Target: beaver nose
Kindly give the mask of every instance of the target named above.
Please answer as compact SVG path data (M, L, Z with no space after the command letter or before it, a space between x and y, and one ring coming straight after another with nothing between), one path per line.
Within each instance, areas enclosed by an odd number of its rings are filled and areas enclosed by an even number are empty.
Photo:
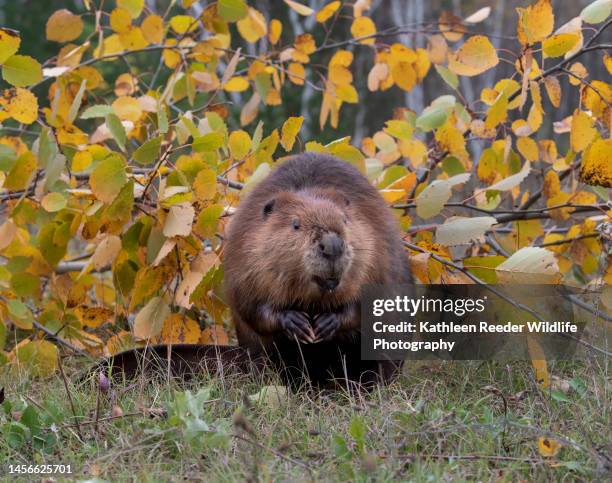
M344 250L344 241L337 234L333 233L325 233L321 238L319 244L319 249L321 254L327 259L334 260L338 258L343 254Z

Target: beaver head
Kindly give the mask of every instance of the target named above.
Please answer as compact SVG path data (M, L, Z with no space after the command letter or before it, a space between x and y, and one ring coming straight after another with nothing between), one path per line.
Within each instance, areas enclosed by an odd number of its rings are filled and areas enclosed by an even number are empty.
M323 294L332 294L342 290L343 286L349 284L347 277L353 265L356 246L355 220L351 217L349 201L334 192L304 190L296 192L282 192L271 198L264 204L261 213L262 223L257 235L259 239L264 238L268 261L262 269L274 278L275 284L280 288L290 288L295 295L295 288L299 287L300 296L305 300L318 298Z

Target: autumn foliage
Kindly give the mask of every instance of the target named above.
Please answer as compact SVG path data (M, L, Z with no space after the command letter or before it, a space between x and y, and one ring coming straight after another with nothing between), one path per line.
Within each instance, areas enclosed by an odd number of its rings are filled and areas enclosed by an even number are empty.
M232 327L222 292L223 228L243 194L290 154L304 150L330 153L357 166L376 185L401 222L416 278L423 283L565 283L581 286L611 283L608 190L612 185L612 84L590 76L586 62L602 62L612 74L609 39L612 1L596 0L566 25L558 25L550 0L540 0L516 11L516 40L498 49L480 27L492 11L488 6L463 19L445 11L418 34L427 37L427 49L400 43L392 29L379 29L369 14L370 0L331 1L317 12L296 0L284 0L285 10L304 20L314 18L311 30L298 34L243 0L217 0L195 15L192 0L183 0L164 12L151 12L142 0L84 1L85 12L57 11L46 21L46 40L57 43L57 56L44 60L22 55L19 32L0 28L0 60L3 82L0 103L0 363L45 375L56 371L59 348L100 357L148 342L233 343ZM312 89L319 108L311 112L322 132L334 132L342 123L345 106L361 102L365 92L410 91L434 76L442 77L447 89L420 113L403 104L356 146L348 136L327 143L299 137L305 116L289 116L277 125L262 122L265 113L281 110L295 89ZM512 65L512 75L498 78L469 101L464 97L459 80L497 70L501 63ZM351 70L356 51L368 53L370 65L368 78L358 83ZM554 119L555 108L570 103L575 113L566 119ZM543 135L541 128L551 116L555 121L553 135ZM470 146L475 141L484 146L477 160Z

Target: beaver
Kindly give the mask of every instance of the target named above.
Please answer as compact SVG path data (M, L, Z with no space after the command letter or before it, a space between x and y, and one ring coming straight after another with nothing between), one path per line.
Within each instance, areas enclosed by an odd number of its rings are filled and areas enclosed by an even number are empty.
M403 246L397 221L379 193L354 166L330 155L317 153L302 153L288 158L242 200L232 218L226 233L224 252L225 290L237 332L239 344L255 357L265 353L287 382L294 386L309 381L318 386L337 381L371 386L376 383L389 381L401 366L399 361L361 361L360 302L366 284L406 284L411 282L411 272Z

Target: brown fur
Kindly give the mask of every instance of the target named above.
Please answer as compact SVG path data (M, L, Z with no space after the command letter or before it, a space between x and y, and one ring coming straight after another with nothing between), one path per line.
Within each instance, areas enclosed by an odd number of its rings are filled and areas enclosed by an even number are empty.
M288 367L297 369L283 374L294 378L298 372L306 372L312 382L319 383L335 377L358 382L389 379L398 367L397 363L378 364L360 360L360 301L363 288L365 284L398 284L411 282L410 272L395 219L384 201L368 180L349 164L329 155L306 153L288 159L243 199L232 219L227 233L224 259L226 291L240 343L253 355L268 354L282 371ZM287 310L305 312L312 321L319 314L331 313L337 315L339 326L331 339L324 342L304 344L289 339L281 327L281 314ZM344 252L338 260L330 262L320 256L317 247L322 237L330 232L344 241ZM334 291L322 290L316 280L340 276L338 285Z

